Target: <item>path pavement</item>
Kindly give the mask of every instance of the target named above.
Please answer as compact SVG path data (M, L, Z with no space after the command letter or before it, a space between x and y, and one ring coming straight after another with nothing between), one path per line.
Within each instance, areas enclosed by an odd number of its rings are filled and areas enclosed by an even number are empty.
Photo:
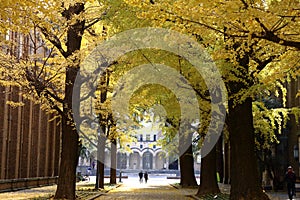
M177 189L171 185L179 183L179 179L168 179L164 176L156 176L150 175L148 183L139 183L138 175L134 176L130 175L127 179L122 179L122 184L118 187L112 190L107 193L97 193L102 196L94 195L91 196L99 196L94 200L150 200L154 199L167 200L182 200L197 199L195 195L197 191L197 188L191 189ZM27 200L31 198L38 199L42 196L48 196L53 195L56 189L56 186L45 186L47 187L34 188L12 192L0 193L0 200L4 199L7 200ZM288 200L286 192L268 192L267 194L269 195L271 200ZM220 189L225 193L229 193L230 189L229 185L220 184ZM91 177L90 184L95 183L95 177ZM300 192L298 195L294 200L300 200ZM109 183L109 178L104 181Z
M269 192L268 195L269 195L271 200L289 200L287 193L281 192L276 192L278 193L273 192ZM300 194L298 194L298 196L292 199L295 200L300 200Z
M106 193L95 199L98 200L130 200L145 200L152 199L169 200L195 199L199 199L195 195L197 192L197 188L193 189L177 189L171 185L179 182L179 180L173 179L167 179L164 177L158 176L150 177L148 183L142 183L140 184L138 180L138 176L131 176L127 179L123 179L121 186ZM288 200L286 192L267 192L271 200ZM228 194L230 190L230 186L222 184L219 184L221 191ZM294 200L300 200L300 194L298 194L298 197L295 197Z
M128 179L123 179L123 184L119 187L112 190L95 199L98 200L153 200L157 199L164 200L164 199L169 200L189 200L196 199L191 196L195 194L195 189L185 190L179 190L169 184L174 183L179 181L177 180L169 180L165 178L163 179L159 177L150 177L147 183L144 182L140 184L137 176L135 177L131 177Z

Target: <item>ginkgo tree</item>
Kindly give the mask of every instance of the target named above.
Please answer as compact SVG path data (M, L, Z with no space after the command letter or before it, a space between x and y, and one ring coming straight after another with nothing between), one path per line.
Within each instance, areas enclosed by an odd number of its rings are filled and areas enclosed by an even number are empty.
M12 2L3 5L1 12L1 30L3 34L12 33L22 35L22 40L2 41L1 45L14 52L14 50L22 50L22 53L11 53L1 52L1 74L5 85L13 82L19 86L27 97L39 101L47 109L57 112L61 116L62 136L62 148L58 184L54 199L75 199L76 165L77 167L80 146L79 139L79 135L75 128L74 121L72 115L78 108L72 108L73 92L73 88L81 60L88 51L84 51L81 42L84 35L87 36L92 33L92 26L101 20L107 9L105 5L97 1L74 2L49 0L50 1L26 2L22 1ZM88 47L95 44L91 42Z
M128 2L134 4L139 16L152 21L155 25L174 29L190 35L203 43L211 53L223 74L229 93L229 127L232 157L231 162L232 174L231 199L268 199L261 190L254 153L254 134L252 110L252 102L254 98L260 91L278 84L279 80L288 77L296 77L299 71L298 67L299 47L299 1L294 0L282 1L247 1L243 0L225 1L156 1L142 2L134 0ZM75 130L72 112L79 112L71 109L73 86L79 67L80 62L86 53L82 48L82 37L86 34L94 35L94 25L101 20L107 13L107 7L115 1L97 2L96 6L90 6L92 1L83 2L77 1L73 2L49 0L34 2L18 1L14 3L5 0L1 7L1 30L4 35L9 31L27 34L32 42L34 51L21 59L14 54L8 54L1 52L1 75L6 84L16 83L46 105L55 110L61 115L63 136L62 157L58 187L55 198L75 199L75 173L78 155L78 134ZM122 12L112 5L111 9L117 12L108 13L111 17ZM8 42L3 40L2 47L17 41ZM129 28L137 26L128 19ZM42 38L45 43L41 46L38 38ZM246 178L242 178L246 173L252 174Z
M177 152L183 148L178 148L178 143L182 145L183 140L175 142L175 138L184 138L182 137L178 137L178 132L180 123L187 123L180 118L181 113L179 104L181 96L186 94L180 94L179 90L175 91L169 90L172 88L165 88L168 84L168 80L175 81L175 79L169 78L164 73L165 84L163 84L159 81L161 77L153 77L150 82L145 81L143 89L144 90L134 93L130 106L131 110L135 110L135 107L142 108L142 110L147 110L158 104L162 106L167 111L166 116L164 119L167 127L163 129L167 130L163 136L165 140L161 142L163 149L164 147L171 156L173 150L180 159L181 185L186 186L197 185L194 174L193 162L192 141L191 137L185 141L190 144L187 152ZM129 53L126 57L129 61L125 59L120 59L119 64L124 63L133 66L122 67L118 67L118 69L127 69L129 72L131 68L140 68L144 63L151 64L147 67L155 69L155 64L160 63L170 67L170 68L178 70L177 73L188 78L188 82L193 85L196 90L195 94L198 95L199 101L198 103L202 113L199 117L203 118L203 112L210 113L209 98L205 99L204 98L207 92L207 89L201 77L196 73L192 66L180 57L181 56L174 55L168 52L150 49L151 50L140 50L136 52ZM126 79L131 80L136 80L131 84L137 84L137 82L143 82L144 80L138 76L134 76L130 77L129 75L125 74ZM194 130L192 132L198 131L198 128L192 128L192 124L189 124L187 130L192 129ZM208 124L204 119L201 125L203 130ZM170 141L173 141L174 146L170 146ZM119 70L113 72L118 74ZM144 74L141 76L146 76L149 74ZM124 91L127 88L122 87Z
M299 48L300 41L299 28L299 1L295 0L285 1L247 1L243 0L225 1L157 1L141 2L133 0L126 1L142 10L138 13L139 17L151 19L155 25L174 29L200 39L203 45L206 46L222 71L229 95L229 108L228 124L230 136L231 154L231 199L268 199L261 189L254 150L254 133L252 109L252 102L259 93L267 88L275 88L274 85L282 84L287 77L296 77L299 72L298 66ZM245 177L246 173L251 175Z

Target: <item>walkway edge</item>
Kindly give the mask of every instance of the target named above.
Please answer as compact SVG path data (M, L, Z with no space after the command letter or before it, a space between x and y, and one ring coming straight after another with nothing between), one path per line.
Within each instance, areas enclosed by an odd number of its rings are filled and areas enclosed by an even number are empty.
M187 195L187 197L190 197L196 200L202 200L200 198L195 195ZM180 188L173 184L169 184L176 189L180 190Z
M106 191L95 195L84 200L93 200L111 191L111 190L115 190L114 189L119 187L123 184L117 184L116 187L113 188L109 190L106 190Z

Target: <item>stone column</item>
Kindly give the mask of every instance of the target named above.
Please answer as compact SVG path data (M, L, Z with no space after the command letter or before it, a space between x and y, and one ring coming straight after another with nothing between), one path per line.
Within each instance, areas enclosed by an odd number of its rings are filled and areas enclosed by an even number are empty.
M153 155L152 162L153 162L152 167L152 169L156 169L156 163L157 159L156 161L156 155Z
M168 169L169 169L169 160L167 156L165 159L165 166L166 164L165 168Z
M141 154L140 157L140 169L143 169L143 154Z
M127 160L126 158L126 169L129 169L130 155L128 152L126 155Z

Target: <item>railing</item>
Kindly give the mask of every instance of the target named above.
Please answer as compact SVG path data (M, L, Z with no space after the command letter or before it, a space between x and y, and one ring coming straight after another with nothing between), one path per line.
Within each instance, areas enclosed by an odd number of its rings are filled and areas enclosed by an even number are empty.
M57 176L55 177L41 177L29 178L11 179L6 179L0 180L0 192L4 192L13 191L31 188L36 187L45 186L50 185L57 184L58 177Z

